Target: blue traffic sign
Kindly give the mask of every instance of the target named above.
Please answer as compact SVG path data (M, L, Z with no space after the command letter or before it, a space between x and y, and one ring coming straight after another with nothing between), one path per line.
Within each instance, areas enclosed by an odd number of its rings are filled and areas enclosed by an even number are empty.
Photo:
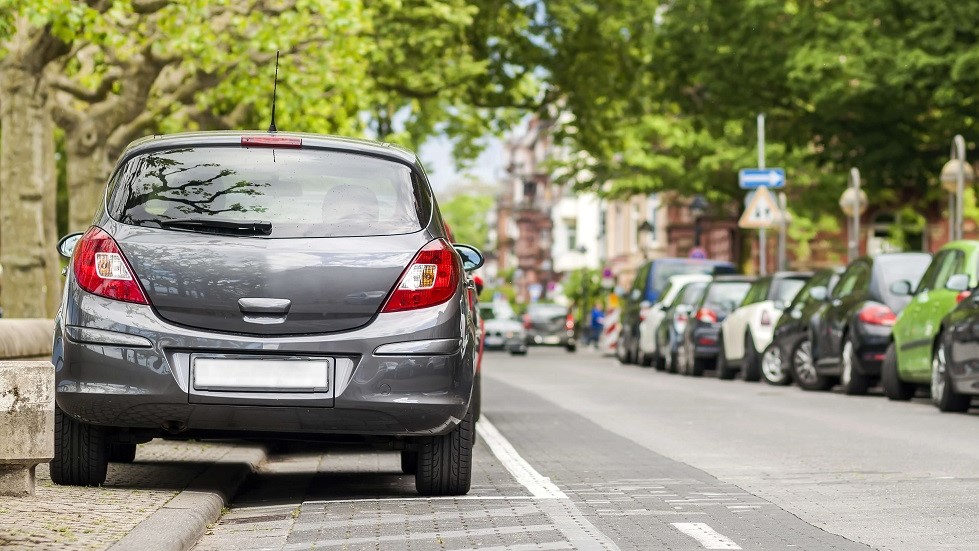
M782 189L785 185L785 173L784 169L778 168L752 168L748 169L741 169L739 172L739 186L743 189L756 189L761 187L765 187L773 189Z

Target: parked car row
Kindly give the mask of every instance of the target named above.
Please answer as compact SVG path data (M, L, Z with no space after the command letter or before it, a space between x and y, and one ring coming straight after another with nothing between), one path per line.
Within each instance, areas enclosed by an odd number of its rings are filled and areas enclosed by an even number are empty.
M668 259L655 262L699 267L675 272L650 294L652 265L641 271L625 304L638 304L635 328L629 326L623 307L622 331L616 353L621 363L634 363L688 376L700 376L710 369L719 379L763 380L772 385L796 384L806 390L821 392L839 384L847 395L862 395L878 382L891 400L909 400L920 391L929 391L936 406L943 411L966 411L979 391L979 291L979 241L958 241L948 244L933 256L925 253L888 253L856 259L844 268L804 272L780 272L760 278L731 275L728 267Z

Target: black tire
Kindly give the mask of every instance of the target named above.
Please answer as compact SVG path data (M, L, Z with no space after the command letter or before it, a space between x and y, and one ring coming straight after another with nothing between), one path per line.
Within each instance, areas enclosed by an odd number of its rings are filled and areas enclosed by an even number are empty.
M510 350L510 354L513 356L523 356L527 355L528 351L525 349L523 350Z
M843 370L841 376L840 383L843 388L845 394L853 396L867 394L870 385L867 377L863 374L856 351L856 343L854 343L849 334L845 334L843 348L840 353ZM848 369L846 361L850 362Z
M692 363L690 370L690 375L694 377L702 377L709 366L709 360L705 358L693 358Z
M409 475L414 475L417 473L418 461L418 451L401 451L401 469L404 474Z
M812 391L825 391L832 387L833 381L829 378L816 372L813 365L811 346L808 339L803 339L796 344L788 361L795 381L803 390ZM802 365L805 363L809 365Z
M966 412L971 404L971 396L957 393L954 389L947 365L944 365L939 369L938 362L940 361L944 364L944 359L948 356L943 343L938 345L933 353L932 372L932 401L941 412ZM944 342L940 335L939 343Z
M629 357L628 352L626 348L626 340L624 335L620 335L616 348L616 356L619 362L624 365L627 365L632 363Z
M49 467L52 481L59 485L82 486L97 486L105 482L108 462L105 428L76 421L56 407L55 416L54 455Z
M120 463L131 463L135 460L137 445L133 443L109 443L107 450L107 458L109 462Z
M888 346L886 351L881 370L881 382L884 393L890 401L907 401L914 397L916 390L916 385L907 383L901 380L899 376L895 344L892 341Z
M566 343L565 348L567 352L572 353L576 352L576 344L567 344Z
M767 347L765 351L761 356L761 369L762 379L767 383L774 386L784 386L789 385L792 381L791 369L786 364L786 360L782 356L782 350L776 343L772 343Z
M744 353L742 363L742 376L745 381L754 382L760 381L761 377L760 358L755 348L753 339L749 331L745 334Z
M642 349L640 344L637 351L637 364L641 367L651 367L654 362L654 358L652 355L645 353Z
M723 339L722 335L718 340L718 355L715 368L716 375L718 379L729 380L733 379L736 373L736 369L730 366L726 357Z
M657 345L657 351L653 357L653 366L656 371L666 371L666 361L664 356L661 351L662 349Z
M475 421L471 410L459 425L452 431L446 435L423 438L419 445L417 470L415 474L416 489L419 494L425 496L443 496L466 495L470 490L472 475L472 454L475 438Z

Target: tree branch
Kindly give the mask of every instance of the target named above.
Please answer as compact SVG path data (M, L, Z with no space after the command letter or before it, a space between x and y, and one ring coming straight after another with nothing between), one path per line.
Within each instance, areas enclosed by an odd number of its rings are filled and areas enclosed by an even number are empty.
M53 75L50 79L50 83L53 88L67 93L80 100L90 103L97 103L105 100L114 85L122 77L122 71L117 67L111 67L103 77L97 88L93 90L88 89L75 81L62 75Z

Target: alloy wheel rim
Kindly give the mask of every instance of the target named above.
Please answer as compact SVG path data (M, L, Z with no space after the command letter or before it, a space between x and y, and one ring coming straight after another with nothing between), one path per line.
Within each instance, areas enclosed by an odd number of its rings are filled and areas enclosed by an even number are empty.
M937 404L942 400L945 390L945 382L944 378L946 367L945 354L943 348L939 347L934 356L932 364L931 392L933 401Z
M844 386L848 385L852 377L852 359L851 355L852 351L852 345L849 341L844 344L842 355L842 367L841 382Z
M794 360L797 372L802 380L807 383L813 383L816 379L816 375L815 370L812 364L811 345L808 341L803 341L796 349L794 356Z
M781 358L781 352L777 346L770 346L765 352L762 359L762 369L767 379L774 381L780 381L784 376Z

